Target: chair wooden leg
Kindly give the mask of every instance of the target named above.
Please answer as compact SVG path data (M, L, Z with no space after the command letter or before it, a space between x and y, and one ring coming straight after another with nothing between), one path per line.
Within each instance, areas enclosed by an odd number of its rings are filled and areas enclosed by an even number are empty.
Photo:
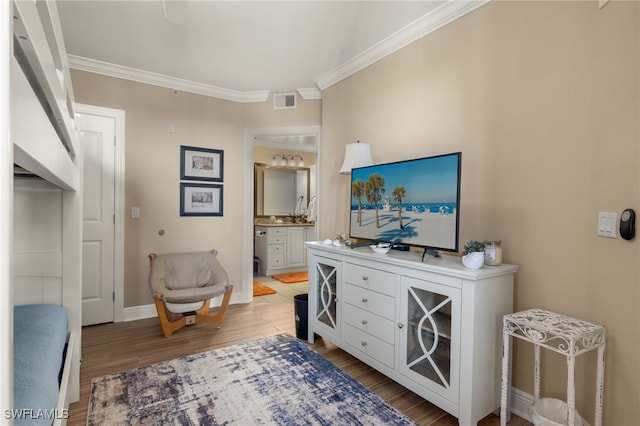
M211 316L209 313L209 300L206 301L204 306L196 312L196 323L203 323L211 325L216 328L220 327L224 319L229 303L231 295L233 290L233 286L229 286L229 288L225 291L222 302L216 314Z
M175 321L171 321L168 316L168 312L164 302L158 295L154 295L154 300L160 323L164 336L167 337L171 336L175 331L187 325L186 319L185 317L181 317Z
M215 315L209 315L210 305L210 299L205 300L203 306L196 311L195 320L196 324L201 323L211 325L216 328L220 327L224 319L230 300L233 289L233 285L228 287L230 288L225 291L221 305ZM188 317L183 316L172 322L169 317L170 312L166 308L166 306L160 295L154 294L154 300L160 323L164 336L169 337L177 330L193 323Z

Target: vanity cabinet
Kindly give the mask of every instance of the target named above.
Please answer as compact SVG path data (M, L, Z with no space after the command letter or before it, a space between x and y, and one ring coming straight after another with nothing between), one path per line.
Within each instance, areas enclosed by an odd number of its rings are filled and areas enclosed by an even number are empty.
M486 266L479 270L463 268L460 258L451 256L421 260L421 253L391 251L386 255L375 254L367 247L353 249L311 242L307 246L309 263L309 339L312 343L316 334L323 337L459 419L460 425L473 425L499 407L502 316L513 311L513 280L517 267L513 265Z
M307 257L305 247L306 242L312 239L311 231L314 229L310 227L289 227L287 230L287 247L290 248L287 252L286 264L288 268L303 268L307 266Z
M285 225L256 226L255 249L255 254L260 260L259 274L270 276L276 274L300 271L306 269L307 263L306 251L304 248L305 243L313 238L314 232L314 227L294 224Z

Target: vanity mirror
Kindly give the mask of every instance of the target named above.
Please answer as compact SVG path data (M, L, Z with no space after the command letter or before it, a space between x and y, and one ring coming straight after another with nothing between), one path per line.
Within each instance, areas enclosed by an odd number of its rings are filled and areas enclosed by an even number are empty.
M309 201L310 187L309 179L310 169L302 167L273 167L266 164L254 163L254 193L254 217L285 216L293 215L295 211L298 200L302 197L302 205L306 208Z

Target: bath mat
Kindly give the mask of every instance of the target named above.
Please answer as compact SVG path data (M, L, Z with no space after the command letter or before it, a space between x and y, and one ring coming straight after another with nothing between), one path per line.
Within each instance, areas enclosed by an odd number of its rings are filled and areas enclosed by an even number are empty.
M274 289L254 280L253 283L253 297L266 295L278 293Z
M299 272L288 273L273 275L272 278L287 284L308 281L308 271L303 271Z

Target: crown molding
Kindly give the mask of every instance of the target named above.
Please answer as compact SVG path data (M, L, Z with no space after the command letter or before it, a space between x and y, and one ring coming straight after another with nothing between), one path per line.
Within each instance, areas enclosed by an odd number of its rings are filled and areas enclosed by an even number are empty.
M320 90L324 90L331 86L404 47L467 14L488 3L491 0L449 0L441 6L424 15L390 36L324 75L316 79L316 83Z
M311 100L322 99L322 92L320 89L316 88L298 88L297 91L304 100Z
M160 74L140 70L95 60L73 55L68 55L69 66L75 69L139 82L172 89L187 92L233 101L243 103L260 102L264 102L269 98L270 90L242 92L176 78Z
M450 23L484 5L491 0L447 0L444 4L414 21L405 27L368 49L352 58L342 65L317 78L315 88L298 88L297 91L304 100L322 99L322 91L400 49ZM67 55L70 68L139 82L172 89L187 92L243 103L260 102L266 102L270 95L270 90L253 91L243 92L177 78L165 75L149 72L74 55Z

